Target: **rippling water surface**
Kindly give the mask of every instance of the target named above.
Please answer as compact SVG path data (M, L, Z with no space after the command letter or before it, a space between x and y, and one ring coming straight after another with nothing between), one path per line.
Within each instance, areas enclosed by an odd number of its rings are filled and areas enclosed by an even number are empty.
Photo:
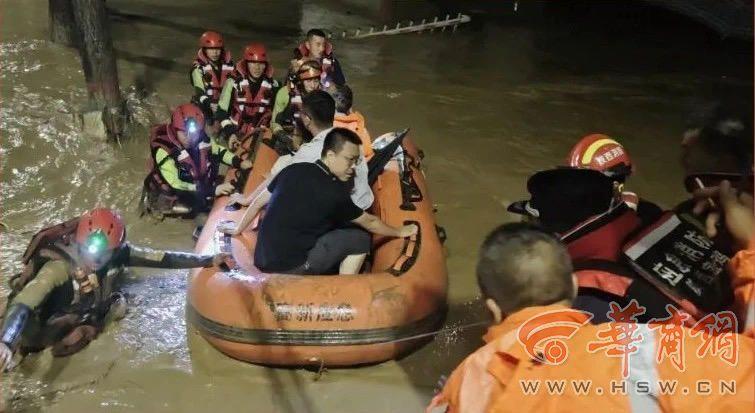
M448 265L451 283L448 328L484 320L473 275L476 250L484 234L497 224L514 218L505 213L505 205L525 195L525 178L533 171L560 163L577 137L599 130L622 139L639 167L629 186L644 196L668 207L683 198L677 146L687 113L703 97L752 91L752 46L722 41L682 19L644 8L632 12L603 9L586 14L526 1L515 14L509 4L493 5L467 3L473 22L455 32L336 42L336 50L355 94L355 106L366 115L373 135L410 126L414 140L426 151L427 174L440 221L448 231ZM276 412L399 412L420 411L432 395L437 380L480 343L481 327L449 332L403 360L366 368L329 371L317 381L311 371L270 369L238 363L219 354L184 325L186 272L133 270L125 282L133 306L124 321L110 327L87 350L67 359L54 360L46 353L28 358L15 373L2 379L8 410L32 412L118 411L181 412L234 410ZM76 53L47 41L47 1L0 0L0 201L0 220L8 226L0 236L0 293L7 294L5 279L19 269L18 259L32 233L44 226L70 217L96 205L112 206L124 212L131 241L166 248L192 249L190 222L140 220L136 211L148 151L146 128L138 125L122 147L81 136L72 115L87 98ZM265 41L280 75L301 32L316 25L335 30L445 14L446 2L315 1L145 1L108 0L122 86L137 123L147 126L189 97L188 73L198 35L208 26L223 31L234 53L247 41Z

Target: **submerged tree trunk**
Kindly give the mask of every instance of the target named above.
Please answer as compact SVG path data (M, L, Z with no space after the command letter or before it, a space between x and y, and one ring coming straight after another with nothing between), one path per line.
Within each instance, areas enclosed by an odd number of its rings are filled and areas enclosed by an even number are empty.
M59 44L70 47L76 47L78 42L77 37L76 28L73 16L73 9L71 0L48 0L49 8L50 40Z
M74 21L80 35L79 50L88 91L90 102L94 109L103 109L103 121L110 136L117 139L121 136L126 119L125 105L120 92L116 62L105 4L103 0L71 0Z

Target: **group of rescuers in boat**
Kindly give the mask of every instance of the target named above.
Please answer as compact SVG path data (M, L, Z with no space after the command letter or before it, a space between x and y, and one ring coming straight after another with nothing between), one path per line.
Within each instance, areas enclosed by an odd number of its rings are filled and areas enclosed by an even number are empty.
M742 106L717 105L685 132L682 145L685 186L691 197L669 212L624 189L635 168L624 146L606 134L587 134L572 148L564 165L533 174L526 184L531 199L510 204L509 211L524 216L524 222L497 227L482 243L476 277L485 302L496 321L484 338L486 345L468 357L453 373L428 407L427 412L540 411L572 411L581 407L609 411L685 411L693 407L705 411L744 411L752 408L755 347L755 238L753 234L753 147L752 111ZM144 182L142 213L201 217L209 211L215 197L230 195L229 203L248 207L239 223L222 223L219 230L236 236L246 229L263 206L267 212L259 227L254 262L262 271L297 274L357 274L371 248L371 233L394 237L410 237L419 229L413 225L391 227L367 211L373 202L365 159L375 153L362 115L351 108L353 98L326 34L314 28L296 49L283 87L275 80L264 44L249 43L235 66L219 32L202 33L190 78L195 92L191 102L176 107L169 122L151 129L151 169ZM148 249L128 243L122 218L110 209L96 208L72 220L42 230L33 237L23 256L23 270L11 279L11 291L0 334L0 368L11 369L23 355L50 347L54 356L67 356L82 349L101 332L107 322L125 315L126 297L115 289L124 267L184 268L222 266L229 258L226 254L206 255ZM642 374L657 378L737 379L737 394L660 394L656 390L577 397L524 394L519 380L572 378L637 382ZM250 196L241 196L233 182L219 183L220 163L245 172L253 166L242 154L264 136L280 155L266 181ZM652 338L667 332L690 352L700 335L719 344L722 338L736 343L737 369L725 364L715 351L688 358L685 372L667 367L672 356L654 358L653 348L666 342ZM642 331L646 339L640 343L617 342L642 354L644 365L630 370L622 357L600 357L583 344L599 335L606 325ZM581 326L563 339L571 351L566 358L559 344L532 349L522 345L522 325L533 320ZM666 266L623 254L630 242L652 251L658 230L683 221L682 234L703 250L696 252L678 239L665 244ZM732 315L727 329L720 330L726 313ZM385 134L375 141L390 141L396 134ZM689 287L674 289L682 280Z

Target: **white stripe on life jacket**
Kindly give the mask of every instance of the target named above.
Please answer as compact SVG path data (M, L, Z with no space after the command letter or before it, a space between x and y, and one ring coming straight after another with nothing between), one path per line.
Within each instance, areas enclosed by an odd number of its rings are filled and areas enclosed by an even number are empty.
M263 107L259 107L258 110L259 113L263 113L265 110L265 108Z
M263 80L262 84L261 82L261 87L264 88L271 88L272 85L266 80Z
M270 102L270 100L268 99L261 99L261 103L265 104L269 104Z
M188 152L186 150L182 150L179 154L177 158L178 161L181 161L189 157L190 156Z
M202 69L205 71L210 71L212 70L212 66L211 64L207 64L204 66L202 66Z
M239 86L243 87L244 86L248 85L249 83L247 79L243 79L239 84Z
M628 357L628 362L629 376L626 380L628 386L627 393L630 403L632 413L653 413L661 411L658 402L659 392L659 380L656 362L656 341L655 332L646 324L637 324L638 328L634 337L643 337L637 344L638 351ZM639 383L643 384L644 388L640 391Z
M630 247L625 253L630 259L635 260L657 242L668 234L681 223L679 219L676 215L671 215L664 223L660 225Z
M327 58L323 58L322 60L322 64L324 65L328 64L332 64L332 60Z
M225 64L222 65L222 70L233 70L234 68L234 66Z
M297 96L292 97L291 102L294 103L302 103L302 99L300 95L295 95Z
M205 149L212 146L210 142L203 141L199 143L198 147L200 150Z

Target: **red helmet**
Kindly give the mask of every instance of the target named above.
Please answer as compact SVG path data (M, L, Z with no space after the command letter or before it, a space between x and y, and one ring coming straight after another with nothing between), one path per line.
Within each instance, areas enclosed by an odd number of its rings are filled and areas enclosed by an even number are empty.
M631 175L633 168L631 160L628 154L624 148L620 143L608 136L603 134L591 134L582 138L572 149L568 158L567 163L570 167L591 169L599 171L612 178L623 179Z
M224 43L222 35L214 31L205 31L201 36L199 42L199 46L203 48L224 48Z
M171 126L176 130L178 130L193 134L203 130L205 121L203 112L195 105L190 103L186 103L179 106L173 111L172 115Z
M248 62L268 63L267 53L264 45L260 43L251 43L245 47L243 55L243 59Z
M316 78L320 78L322 71L321 65L315 61L308 61L303 64L297 72L297 76L300 81L302 81Z
M76 241L80 246L84 246L90 254L95 255L104 251L111 251L120 247L125 241L125 226L120 215L110 209L104 208L97 208L86 212L80 218L76 231Z

